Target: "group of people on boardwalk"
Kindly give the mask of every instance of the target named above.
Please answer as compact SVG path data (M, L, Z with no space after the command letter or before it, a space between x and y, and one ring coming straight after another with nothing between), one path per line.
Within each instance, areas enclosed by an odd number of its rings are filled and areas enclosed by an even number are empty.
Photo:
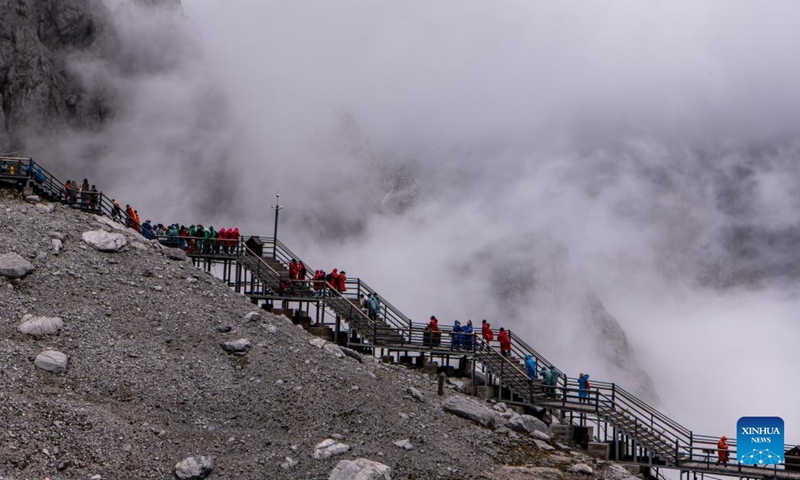
M329 291L334 290L343 295L347 290L346 283L347 280L346 271L342 270L341 273L336 267L329 273L327 273L323 270L316 270L312 280L312 285L315 296L324 296L328 295Z
M90 185L88 179L84 178L82 183L72 180L67 180L64 185L64 202L71 206L77 205L91 209L95 208L99 206L99 193L95 185Z
M450 332L451 338L450 349L455 351L466 350L473 350L474 347L481 351L488 349L490 344L494 339L494 333L488 321L484 319L481 326L481 339L476 335L471 318L463 326L459 320L455 320ZM437 347L441 346L442 331L439 326L438 319L432 314L423 334L423 342L425 346L433 347ZM498 333L498 340L500 344L500 351L503 356L510 356L511 352L511 340L508 331L501 327Z

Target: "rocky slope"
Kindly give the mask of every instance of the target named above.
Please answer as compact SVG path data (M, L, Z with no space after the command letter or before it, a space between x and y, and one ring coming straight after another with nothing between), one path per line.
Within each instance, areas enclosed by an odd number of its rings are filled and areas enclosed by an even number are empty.
M492 429L445 412L442 403L466 398L449 386L444 397L436 396L435 378L397 366L382 364L370 357L351 358L330 345L322 349L320 342L285 318L264 312L248 319L253 306L248 300L185 261L170 259L159 246L149 244L133 233L121 232L126 244L119 252L100 252L83 241L85 231L115 230L100 218L56 205L33 205L22 201L17 193L0 189L0 255L17 254L36 268L19 279L0 275L0 386L0 479L69 478L174 478L175 464L188 457L208 456L214 460L211 478L266 479L326 478L342 459L364 458L390 466L394 478L569 478L568 468L579 462L590 464L604 478L626 478L629 473L607 462L596 462L577 452L530 435L512 431L506 421L518 416L499 407L490 411ZM61 318L64 324L53 333L20 331L26 315ZM43 370L39 354L52 349L69 357L65 373ZM348 451L322 459L313 458L316 446L327 439L348 445ZM221 344L245 338L251 346L242 356L227 352ZM409 387L422 394L423 403L411 397ZM54 238L63 238L57 254Z

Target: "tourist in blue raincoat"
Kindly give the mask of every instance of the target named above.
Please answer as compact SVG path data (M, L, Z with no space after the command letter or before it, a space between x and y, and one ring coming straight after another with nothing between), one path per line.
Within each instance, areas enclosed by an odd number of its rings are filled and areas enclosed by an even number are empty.
M459 320L455 320L452 329L452 340L451 349L460 350L462 338L461 331L462 333L462 328Z
M463 334L462 343L463 347L467 350L472 350L473 346L473 328L472 321L468 320L465 326L462 327Z
M590 388L589 379L589 374L581 373L578 379L579 391L579 399L582 404L588 402L589 392Z
M529 379L534 381L537 377L537 364L535 359L529 354L527 353L525 363L526 371Z

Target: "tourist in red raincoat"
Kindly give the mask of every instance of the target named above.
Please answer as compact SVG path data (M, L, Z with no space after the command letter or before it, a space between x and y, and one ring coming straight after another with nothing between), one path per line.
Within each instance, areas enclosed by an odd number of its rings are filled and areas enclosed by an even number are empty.
M342 293L346 292L346 279L347 281L346 273L345 271L341 271L338 276L337 289L340 293Z
M482 322L482 328L481 332L485 343L481 345L481 350L483 350L484 346L488 348L489 343L494 340L494 335L490 325L485 318Z
M295 259L292 259L289 263L289 275L291 280L297 279L298 271L298 265Z
M511 350L511 343L508 331L501 327L498 335L498 339L500 343L500 348L502 356L510 356Z

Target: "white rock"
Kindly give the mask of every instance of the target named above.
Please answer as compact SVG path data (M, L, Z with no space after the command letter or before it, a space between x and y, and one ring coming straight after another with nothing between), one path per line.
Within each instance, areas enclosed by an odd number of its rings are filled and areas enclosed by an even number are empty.
M323 348L323 350L339 358L344 358L345 356L340 347L334 343L326 342Z
M507 406L504 402L500 402L491 407L496 411L501 412L501 413L506 411L507 407Z
M29 195L25 197L25 200L29 202L29 203L33 203L35 204L39 202L40 202L40 197L36 195Z
M312 452L312 457L317 460L323 460L331 457L335 455L346 453L350 448L349 446L343 443L335 441L334 439L328 438L317 444L313 453Z
M551 440L551 437L547 434L538 430L536 430L532 432L531 431L530 435L535 438L543 441L548 442Z
M411 450L415 448L413 446L410 442L409 439L403 439L393 442L393 443L396 447L407 450Z
M286 470L294 468L297 464L298 462L290 457L286 456L284 462L280 464L281 468L286 469Z
M36 205L37 212L38 211L45 214L47 214L52 213L55 207L53 204L42 204L40 203Z
M535 438L534 437L533 441L536 446L540 449L547 451L551 451L556 449L554 447L543 441Z
M411 387L407 387L406 391L412 398L418 402L423 403L426 401L424 394L415 388Z
M52 350L48 350L41 353L35 358L34 365L43 370L55 373L62 373L66 371L68 362L68 356L61 352Z
M262 317L261 313L257 311L252 311L244 315L244 320L248 322L254 322L259 321L263 318Z
M384 464L363 458L359 458L353 461L351 460L343 460L339 462L329 475L328 480L391 480L391 468Z
M175 465L175 475L181 480L199 480L207 477L213 471L214 465L214 458L209 456L201 456L199 457L188 457Z
M575 464L568 469L568 472L571 473L591 475L593 472L592 468L587 465L583 464Z
M271 324L269 324L265 326L267 333L273 334L277 333L277 327Z
M323 339L318 337L316 337L309 340L309 344L318 348L323 348L327 342Z
M59 330L63 328L64 324L63 319L59 317L44 317L28 314L22 317L22 323L18 326L18 330L24 334L36 337L58 333Z
M11 278L21 278L34 270L35 268L31 263L15 253L0 254L0 276L3 276Z
M63 246L63 245L62 241L56 238L52 238L51 241L52 246L54 255L58 255Z
M117 233L113 233L102 230L94 230L92 231L87 231L82 234L83 241L98 251L109 252L118 252L127 245L127 241L124 235Z

